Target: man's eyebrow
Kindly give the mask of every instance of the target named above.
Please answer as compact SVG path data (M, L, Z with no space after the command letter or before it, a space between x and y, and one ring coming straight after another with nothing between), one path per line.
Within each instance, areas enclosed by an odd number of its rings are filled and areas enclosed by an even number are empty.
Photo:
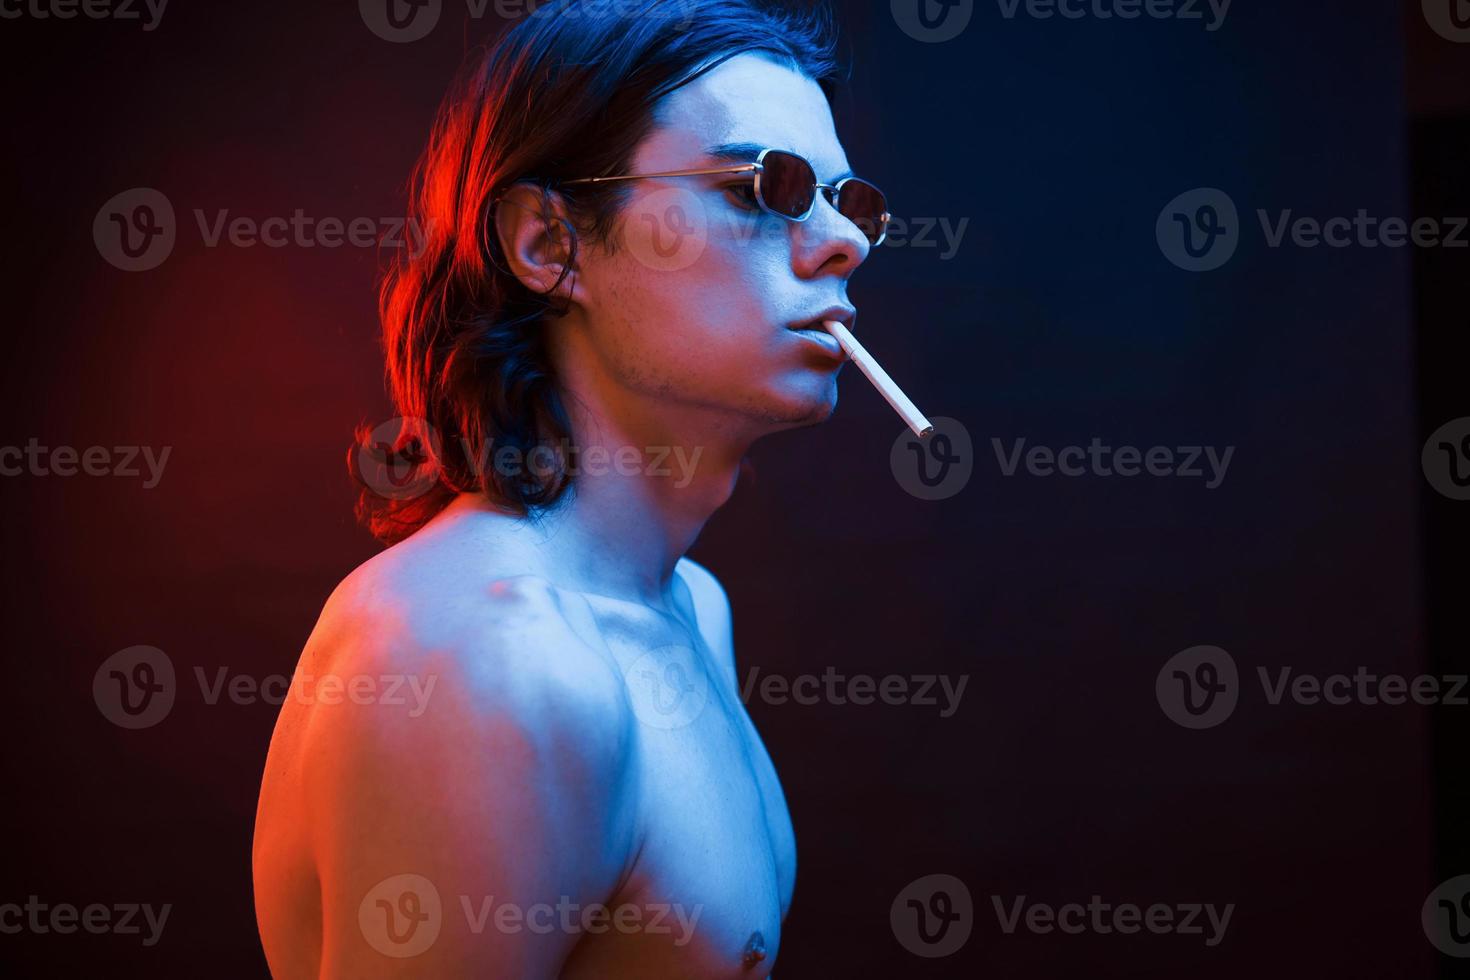
M712 146L706 149L706 155L716 161L736 163L753 163L766 146L760 144L745 142L734 142ZM834 184L855 174L849 169L834 176L830 182Z
M747 142L736 142L716 145L706 149L705 154L716 161L738 163L753 163L765 147L761 145Z

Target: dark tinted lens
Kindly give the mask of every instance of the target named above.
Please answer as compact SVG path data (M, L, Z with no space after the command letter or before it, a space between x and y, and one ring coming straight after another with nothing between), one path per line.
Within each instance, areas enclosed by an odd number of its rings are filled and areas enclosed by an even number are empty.
M858 178L851 178L842 182L837 201L837 209L861 230L872 244L877 244L882 238L886 229L887 204L885 195L876 187Z
M763 169L759 181L760 193L767 207L785 216L796 219L804 218L812 207L815 199L815 175L809 164L801 157L781 151L768 151L762 159Z

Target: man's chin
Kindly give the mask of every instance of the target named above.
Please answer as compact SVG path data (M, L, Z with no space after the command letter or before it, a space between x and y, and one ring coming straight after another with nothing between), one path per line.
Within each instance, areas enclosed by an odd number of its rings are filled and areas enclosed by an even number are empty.
M827 421L835 412L837 401L837 392L835 377L822 392L803 392L804 397L789 395L781 406L770 414L768 420L776 430L813 426Z

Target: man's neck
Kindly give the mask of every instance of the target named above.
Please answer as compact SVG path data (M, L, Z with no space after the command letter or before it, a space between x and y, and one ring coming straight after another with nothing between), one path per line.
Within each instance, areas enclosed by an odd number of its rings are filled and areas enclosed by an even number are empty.
M560 587L642 604L666 613L675 609L671 591L676 564L692 545L710 517L732 495L743 458L753 439L747 434L733 435L727 419L696 408L670 410L670 405L620 401L616 417L589 398L567 396L564 401L572 426L571 447L558 447L571 477L571 486L552 508L502 525L503 547L514 546L522 562ZM496 512L496 508L477 494L467 494L451 509Z
M595 415L569 398L576 451L567 461L573 470L572 490L546 518L548 541L566 571L589 592L634 600L661 609L670 609L669 594L676 564L694 543L707 521L732 495L749 439L732 439L694 409L671 414L666 404L658 417L644 419ZM671 425L667 414L679 416Z

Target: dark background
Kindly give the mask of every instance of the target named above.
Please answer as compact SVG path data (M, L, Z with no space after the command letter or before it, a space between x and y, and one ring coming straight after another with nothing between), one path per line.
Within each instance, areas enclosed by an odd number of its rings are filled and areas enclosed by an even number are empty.
M886 0L838 4L855 71L837 120L855 168L884 185L900 215L970 219L957 256L900 244L876 254L853 284L867 344L929 414L960 419L974 440L974 477L956 497L927 503L903 491L889 465L900 424L856 371L844 372L841 409L829 424L758 445L755 471L693 549L731 595L741 672L969 675L961 710L947 720L922 705L749 705L784 780L801 850L797 892L781 949L779 976L1427 976L1451 972L1418 920L1432 887L1470 869L1463 757L1470 708L1267 704L1254 672L1446 674L1465 671L1463 546L1469 507L1432 491L1418 462L1428 433L1470 410L1466 385L1465 250L1267 247L1254 215L1470 215L1470 48L1429 31L1417 2L1235 3L1218 32L1197 21L1006 18L986 1L955 41L920 44L897 27ZM466 21L456 0L427 39L392 45L371 34L353 4L172 2L154 32L120 20L3 19L8 180L3 444L173 446L163 480L0 478L8 686L0 901L172 903L160 943L113 935L0 935L0 962L14 975L264 976L251 899L250 844L257 787L276 707L203 701L193 674L288 675L327 593L377 546L354 522L344 458L353 425L391 415L380 381L373 248L205 248L191 212L355 218L403 214L403 187L451 74L497 21ZM990 440L1084 446L1094 435L1113 445L1237 447L1226 480L1212 491L1195 479L1002 476ZM1224 942L1207 949L1202 936L1003 933L990 901L1085 902L1095 893L1110 902L1236 904ZM1185 273L1162 255L1153 226L1166 201L1196 186L1226 190L1244 219L1239 252L1217 272ZM1245 682L1238 709L1220 727L1191 732L1168 720L1154 696L1155 677L1169 656L1202 643L1229 650ZM889 926L889 905L908 882L933 872L959 876L975 899L974 935L958 955L929 961L904 951ZM92 676L111 653L137 643L164 649L180 674L178 702L160 725L128 732L105 719L92 698ZM102 260L91 231L103 201L140 185L164 192L179 214L177 246L158 269L124 273Z

